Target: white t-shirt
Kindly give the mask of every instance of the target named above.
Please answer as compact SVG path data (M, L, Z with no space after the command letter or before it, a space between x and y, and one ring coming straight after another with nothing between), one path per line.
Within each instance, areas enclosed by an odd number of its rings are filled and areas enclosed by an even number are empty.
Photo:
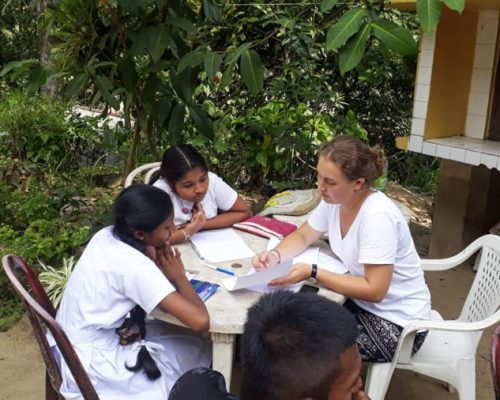
M149 398L167 400L170 389L178 378L190 368L210 365L210 348L206 346L202 338L188 333L182 335L165 333L149 337L153 330L146 330L147 340L164 346L164 351L152 355L161 371L161 378L151 382L144 373L127 371L125 365L135 365L140 346L133 345L121 346L116 331L132 308L139 305L149 314L163 298L176 290L152 260L132 247L124 243L114 236L111 227L106 227L95 234L84 251L69 279L56 318L66 332L101 399L107 400L130 399L137 400ZM61 370L63 381L60 391L66 399L82 399L80 392L66 363L62 361ZM56 344L49 333L48 338L52 346Z
M340 229L339 206L321 201L307 222L314 229L322 233L328 232L331 249L348 268L351 274L355 276L364 276L364 264L394 264L394 270L391 284L385 298L378 303L357 299L353 299L360 307L378 316L402 326L414 319L430 319L430 294L424 279L423 271L407 224L402 214L395 204L384 194L380 192L375 192L366 198L346 235L342 238Z
M227 211L233 206L236 201L238 196L237 192L233 189L217 175L208 171L209 185L208 190L202 202L202 205L205 212L206 219L214 218L218 214L218 210ZM153 185L167 192L171 197L174 207L175 214L174 221L175 225L180 225L190 221L192 217L192 209L194 203L182 199L173 191L168 183L163 178L159 178Z

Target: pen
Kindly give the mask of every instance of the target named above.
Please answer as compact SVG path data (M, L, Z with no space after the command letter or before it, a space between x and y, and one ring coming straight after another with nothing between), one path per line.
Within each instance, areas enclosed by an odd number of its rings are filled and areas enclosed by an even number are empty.
M190 242L191 244L192 249L193 249L198 256L199 258L203 260L204 258L200 253L196 247L192 242Z
M236 275L231 271L224 268L219 267L209 264L205 262L202 264L207 267L232 276Z

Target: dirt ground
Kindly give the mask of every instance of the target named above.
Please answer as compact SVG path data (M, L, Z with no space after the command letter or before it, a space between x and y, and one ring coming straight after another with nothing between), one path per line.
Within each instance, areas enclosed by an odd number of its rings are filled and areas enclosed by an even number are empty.
M0 400L39 400L44 398L44 364L27 319L23 317L21 321L12 327L9 331L0 333ZM470 266L462 266L445 272L432 272L426 274L426 279L431 291L433 306L446 318L456 318L475 275ZM396 370L386 398L390 400L409 400L432 399L446 400L458 399L457 394L449 393L444 383L406 371ZM432 199L412 192L390 182L387 188L388 195L406 204L412 211L410 226L417 249L422 257L426 257L432 225L431 216ZM476 356L477 400L492 400L494 396L489 363L490 359L490 346L494 328L484 331ZM235 371L232 389L237 389L239 371Z

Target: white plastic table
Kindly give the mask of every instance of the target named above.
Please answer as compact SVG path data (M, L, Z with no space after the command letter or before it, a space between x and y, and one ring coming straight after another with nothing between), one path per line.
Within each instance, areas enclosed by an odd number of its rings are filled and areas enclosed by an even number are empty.
M181 252L184 265L187 270L199 271L195 279L204 280L220 284L220 289L205 303L210 316L210 332L213 345L213 369L220 371L226 379L226 385L230 387L234 349L236 335L243 333L248 308L263 294L247 290L240 290L232 292L228 292L220 281L231 276L208 268L203 265L201 260L188 243L184 243L176 246ZM254 235L235 230L253 251L257 254L265 250L269 240ZM251 258L216 264L234 271L236 275L245 275L251 267ZM155 318L163 320L176 325L183 325L176 318L157 308L150 314ZM319 294L340 303L346 300L344 296L320 286ZM333 253L325 241L319 241L313 245L320 246L320 251L330 255ZM231 268L231 264L235 262L242 264L242 268Z

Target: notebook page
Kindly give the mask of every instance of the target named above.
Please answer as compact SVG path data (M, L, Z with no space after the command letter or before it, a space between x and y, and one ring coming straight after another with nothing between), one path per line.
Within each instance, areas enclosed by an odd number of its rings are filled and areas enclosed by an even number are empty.
M194 235L190 238L191 242L199 256L203 259L213 263L253 257L255 254L248 246L239 235L238 235L231 229L223 229L221 230L215 230L199 232Z

